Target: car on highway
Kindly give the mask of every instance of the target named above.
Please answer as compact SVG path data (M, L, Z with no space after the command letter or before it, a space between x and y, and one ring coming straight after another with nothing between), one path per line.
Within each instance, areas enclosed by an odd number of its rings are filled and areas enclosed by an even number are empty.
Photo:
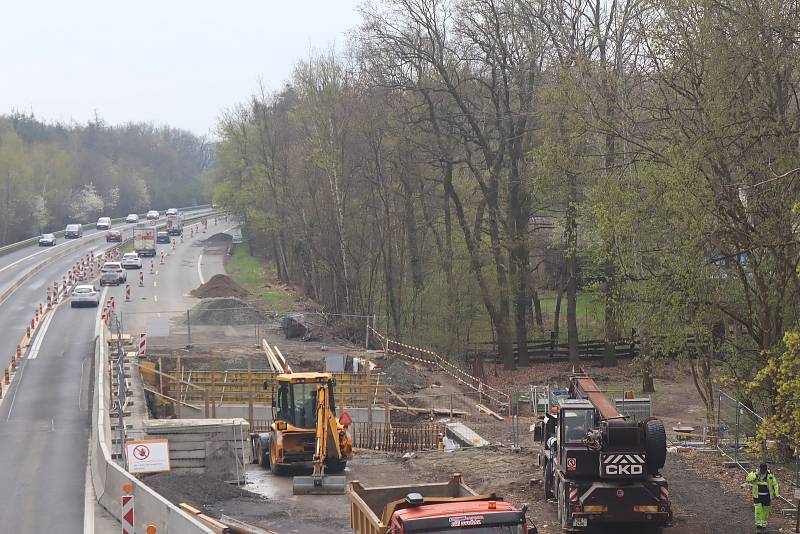
M176 208L170 208L166 211L165 215L169 216L170 215L177 215L178 213L178 209Z
M171 242L170 239L168 232L164 231L158 231L156 237L156 243L161 244L168 244Z
M54 234L48 234L42 234L38 241L38 246L55 246L56 242L56 238L55 238Z
M106 242L122 242L122 232L118 230L111 230L107 232L106 237Z
M160 216L158 211L156 210L151 210L147 212L146 216L147 220L157 220Z
M121 262L105 262L101 270L100 285L119 285L127 281L127 271L122 266Z
M131 213L133 214L128 214L126 218L126 223L137 223L139 219L139 215Z
M96 229L99 230L106 230L110 229L112 223L111 222L111 218L109 217L100 217L97 221L96 225Z
M100 292L94 286L86 284L76 285L72 293L71 300L71 307L88 306L96 307L99 306L100 300Z
M128 269L142 269L142 260L136 252L131 252L124 254L120 262L123 268Z
M82 226L79 224L68 224L65 229L64 238L67 239L74 239L82 237Z

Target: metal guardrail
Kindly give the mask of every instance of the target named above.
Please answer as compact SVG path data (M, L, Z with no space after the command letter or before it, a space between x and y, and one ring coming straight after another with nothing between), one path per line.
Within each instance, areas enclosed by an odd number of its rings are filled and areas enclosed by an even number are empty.
M0 247L0 256L4 255L24 247L27 246L38 243L39 235L31 238ZM209 204L201 205L181 208L177 208L181 211L194 211L202 209L207 209L213 207ZM82 225L82 229L86 230L94 228L97 223L89 223ZM119 218L111 219L112 224L117 224L125 221L126 217ZM57 237L63 237L65 230L59 230L61 231L51 232ZM146 213L139 216L142 217L146 217Z

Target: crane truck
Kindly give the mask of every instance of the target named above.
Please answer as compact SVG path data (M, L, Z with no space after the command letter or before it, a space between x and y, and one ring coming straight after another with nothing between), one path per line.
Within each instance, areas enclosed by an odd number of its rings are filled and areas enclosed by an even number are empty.
M663 422L652 417L637 421L623 416L587 374L579 373L571 375L568 397L556 399L535 431L541 442L544 457L543 474L546 499L557 501L560 525L564 531L579 532L595 525L639 524L642 531L657 532L671 523L672 515L668 484L660 472L666 462L666 436Z
M479 495L463 482L460 473L455 473L449 482L417 484L398 486L365 487L358 481L351 481L348 491L351 511L351 528L357 534L402 534L422 532L429 534L443 534L453 532L511 534L538 534L537 528L526 520L527 505L519 509L492 494Z

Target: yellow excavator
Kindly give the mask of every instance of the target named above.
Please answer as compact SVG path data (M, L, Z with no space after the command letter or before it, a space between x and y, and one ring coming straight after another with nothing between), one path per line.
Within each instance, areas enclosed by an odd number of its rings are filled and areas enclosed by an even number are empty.
M347 430L353 419L345 412L337 419L333 390L335 382L331 373L302 372L294 373L287 367L288 372L277 375L277 389L273 391L273 420L268 433L255 434L252 438L254 457L263 467L268 468L276 475L288 474L289 470L297 464L313 462L313 472L311 476L295 476L293 482L293 494L345 494L346 476L332 476L325 473L342 473L352 455L352 440Z

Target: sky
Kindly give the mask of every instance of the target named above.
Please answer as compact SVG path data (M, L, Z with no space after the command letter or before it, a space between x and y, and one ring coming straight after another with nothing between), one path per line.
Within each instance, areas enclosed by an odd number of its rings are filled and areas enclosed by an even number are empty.
M34 114L39 120L84 123L96 114L110 124L139 121L170 125L211 137L217 119L224 110L246 100L256 89L260 79L269 90L277 90L290 78L296 61L307 58L313 51L345 46L348 31L358 25L360 19L355 9L361 0L136 0L3 0L0 39L0 114L16 111Z

